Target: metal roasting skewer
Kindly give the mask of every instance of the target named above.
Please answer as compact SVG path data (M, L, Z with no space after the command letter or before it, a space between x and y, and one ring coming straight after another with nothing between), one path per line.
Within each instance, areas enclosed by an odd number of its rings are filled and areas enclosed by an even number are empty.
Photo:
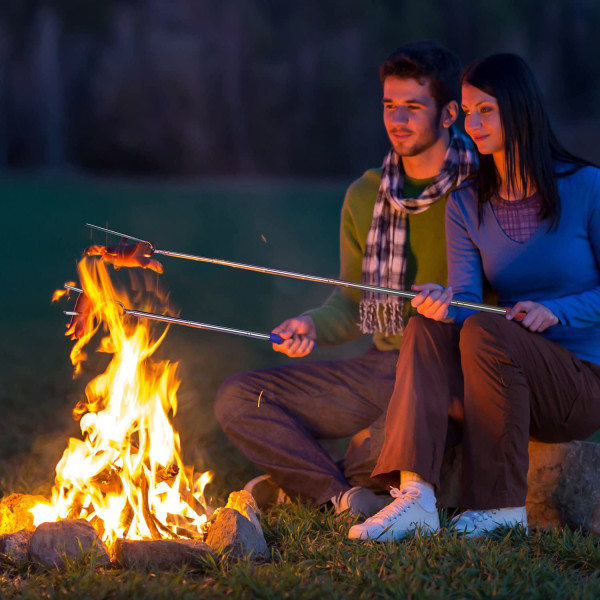
M402 290L318 276L304 274L296 272L270 268L221 259L212 258L165 250L159 250L149 241L118 232L109 229L86 223L86 226L101 231L146 244L151 248L151 254L156 254L235 268L296 279L374 292L411 299L417 296L418 292L410 290ZM449 305L480 311L506 315L509 308L456 299L452 299Z
M189 327L225 333L263 340L280 345L284 340L278 335L274 333L267 334L238 329L198 322L165 315L160 315L143 311L129 309L124 306L120 301L114 300L115 303L119 304L124 314L141 318L173 324L183 325ZM63 288L80 293L84 293L82 289L66 284ZM66 316L76 316L80 314L78 311L62 311Z

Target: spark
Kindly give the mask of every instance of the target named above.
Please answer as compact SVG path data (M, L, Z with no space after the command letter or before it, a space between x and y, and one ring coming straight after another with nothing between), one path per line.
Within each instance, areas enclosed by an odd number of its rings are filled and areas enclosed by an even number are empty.
M260 408L260 404L264 389L263 391L262 389L258 397L257 408Z

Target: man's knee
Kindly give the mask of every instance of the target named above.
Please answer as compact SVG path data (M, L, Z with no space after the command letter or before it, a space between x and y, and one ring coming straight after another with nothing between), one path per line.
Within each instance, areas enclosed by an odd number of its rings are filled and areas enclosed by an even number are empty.
M234 416L238 414L246 402L244 393L248 386L248 381L251 377L252 373L239 373L226 379L219 387L214 405L214 413L217 420L223 428Z

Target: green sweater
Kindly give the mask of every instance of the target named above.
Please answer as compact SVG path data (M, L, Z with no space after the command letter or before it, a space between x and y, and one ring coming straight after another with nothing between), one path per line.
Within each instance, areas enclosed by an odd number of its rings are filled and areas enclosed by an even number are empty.
M447 277L444 218L447 196L443 196L426 211L408 216L406 282L407 289L414 283L434 282L446 285ZM374 205L381 180L381 169L370 169L349 187L346 194L341 214L340 239L340 279L361 282L362 263L366 239L371 224ZM306 312L314 321L317 334L317 344L323 346L339 345L356 339L362 335L358 325L359 319L360 290L337 287L321 307ZM377 348L384 351L399 348L402 340L402 334L387 336L380 332L373 334L373 341ZM432 180L413 180L406 178L404 191L406 197L416 197ZM415 313L407 300L404 306L406 318Z

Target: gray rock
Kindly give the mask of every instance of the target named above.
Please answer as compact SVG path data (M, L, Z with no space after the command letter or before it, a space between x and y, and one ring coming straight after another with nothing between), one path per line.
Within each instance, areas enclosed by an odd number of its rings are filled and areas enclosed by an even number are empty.
M214 521L210 524L206 541L209 546L218 552L229 552L233 554L253 557L266 554L268 549L262 530L258 531L251 521L236 510L231 508L223 508L217 512Z
M173 569L198 563L204 558L210 556L215 557L209 544L196 540L178 539L176 540L117 540L115 547L116 561L125 568Z
M77 560L88 554L94 554L97 566L108 564L110 560L107 549L94 528L86 520L68 520L51 523L43 523L36 529L28 543L28 551L31 558L37 564L48 567L63 567L65 558L71 560Z
M527 511L529 524L539 527L544 527L558 523L566 524L575 529L580 528L600 536L600 444L575 441L570 443L548 444L529 442L530 463L528 477Z
M529 454L528 489L526 504L529 526L541 528L553 525L567 525L575 529L580 528L600 536L600 444L588 442L574 441L567 443L549 444L537 442L529 442ZM462 446L447 452L441 472L441 487L438 496L438 504L442 507L460 507L460 488L462 457Z
M0 552L16 562L25 562L29 560L27 548L28 543L34 532L32 531L24 529L23 530L13 533L0 536Z

